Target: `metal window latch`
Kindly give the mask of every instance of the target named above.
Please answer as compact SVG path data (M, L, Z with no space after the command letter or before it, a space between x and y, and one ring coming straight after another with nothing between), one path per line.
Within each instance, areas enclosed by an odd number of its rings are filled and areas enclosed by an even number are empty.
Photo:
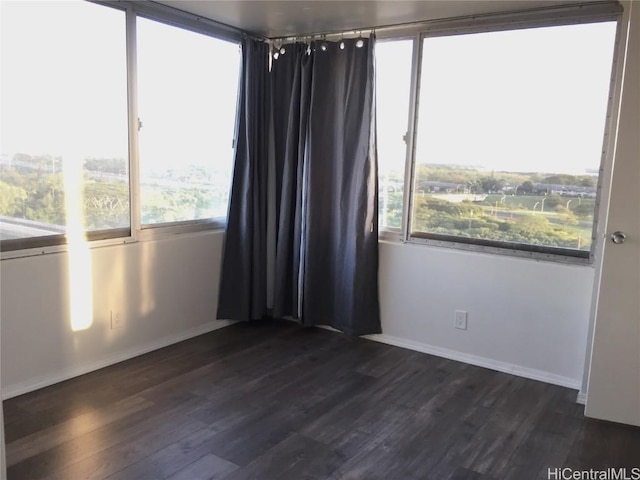
M406 145L408 141L408 133L405 133L403 136L403 140Z
M137 122L137 126L139 132L142 129L143 125L143 124L140 118L138 116Z

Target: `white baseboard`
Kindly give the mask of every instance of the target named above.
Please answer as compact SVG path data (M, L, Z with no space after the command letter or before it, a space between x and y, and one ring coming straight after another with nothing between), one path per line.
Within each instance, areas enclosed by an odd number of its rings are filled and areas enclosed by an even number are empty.
M577 396L576 401L577 403L582 405L586 405L587 397L587 392L580 390Z
M27 393L64 381L147 353L218 329L226 327L236 322L225 320L215 320L194 328L156 340L127 351L118 352L98 361L75 367L65 369L8 386L2 388L2 401L11 398Z
M379 342L425 353L486 368L497 371L573 389L578 390L581 385L581 381L544 371L538 370L474 355L415 341L392 336L385 334L366 335L364 338Z

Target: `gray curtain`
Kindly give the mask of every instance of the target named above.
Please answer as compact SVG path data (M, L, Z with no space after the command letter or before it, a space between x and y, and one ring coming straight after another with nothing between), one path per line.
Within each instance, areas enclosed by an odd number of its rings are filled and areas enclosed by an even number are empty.
M356 40L345 41L345 49L341 50L338 43L326 42L327 50L323 51L316 44L316 53L313 65L309 123L305 164L305 183L303 203L303 290L302 321L304 325L328 324L346 333L357 335L380 332L378 289L377 175L373 98L374 67L373 40L364 39L364 47L355 47Z
M255 132L256 143L252 144L248 135L244 140L245 144L259 145L257 155L236 154L236 168L242 171L234 176L220 295L218 317L245 320L268 315L298 317L304 325L330 325L352 335L379 333L378 277L377 172L375 149L373 93L373 40L364 39L364 46L357 49L355 40L345 40L345 48L341 50L335 42L314 42L310 54L304 44L285 45L286 52L272 63L270 95L264 97L261 112L268 106L271 122L249 122L241 116L254 114L241 102L238 136L242 138L242 125L263 129L270 135L266 141L260 132ZM256 90L266 94L268 81L258 79L259 87L242 84L247 101ZM248 182L245 171L258 161L250 170L265 177ZM252 209L251 220L230 218L247 214ZM245 70L251 50L243 50ZM273 259L264 259L270 254L266 244L273 244ZM271 284L272 303L267 298L267 282ZM234 300L222 299L223 294L237 296ZM243 198L236 198L236 192L242 192ZM266 204L255 203L261 197ZM257 194L268 187L270 192ZM255 191L247 192L247 184ZM265 267L272 260L273 268Z
M268 66L269 50L266 44L245 38L242 42L242 64L240 76L235 140L236 144L234 164L220 285L217 318L240 320L249 320L262 318L266 310L267 260L267 176L270 110L268 100L270 93L270 79Z
M299 288L301 259L303 172L309 115L311 79L313 56L307 54L307 46L303 44L292 44L285 47L287 51L272 65L273 91L273 132L274 136L273 163L279 183L276 183L277 214L276 219L276 242L274 284L273 315L277 317L285 316L300 317L300 292Z

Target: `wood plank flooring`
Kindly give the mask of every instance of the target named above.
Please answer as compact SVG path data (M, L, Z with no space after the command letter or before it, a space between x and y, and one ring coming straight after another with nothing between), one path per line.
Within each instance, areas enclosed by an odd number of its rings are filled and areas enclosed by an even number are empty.
M237 324L86 375L4 402L8 480L157 479L186 480L311 479L438 479L547 479L547 468L602 469L613 467L640 467L640 429L583 418L583 408L575 403L575 391L319 329L305 329L285 320Z

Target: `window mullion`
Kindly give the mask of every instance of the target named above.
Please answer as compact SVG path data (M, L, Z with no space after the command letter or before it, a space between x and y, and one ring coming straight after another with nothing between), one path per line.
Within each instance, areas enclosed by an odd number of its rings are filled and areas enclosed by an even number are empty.
M127 55L127 75L128 109L129 153L129 170L130 204L131 236L134 241L138 240L139 234L141 227L140 182L138 128L137 79L137 44L136 15L131 6L128 6L126 13Z
M420 83L421 63L423 43L421 39L421 35L417 34L414 38L413 43L413 49L409 108L408 129L406 137L407 144L406 149L405 172L404 178L403 201L402 226L402 240L405 242L409 240L411 224L412 194L414 186L413 182L415 166L415 156L416 134L418 104L418 91Z

